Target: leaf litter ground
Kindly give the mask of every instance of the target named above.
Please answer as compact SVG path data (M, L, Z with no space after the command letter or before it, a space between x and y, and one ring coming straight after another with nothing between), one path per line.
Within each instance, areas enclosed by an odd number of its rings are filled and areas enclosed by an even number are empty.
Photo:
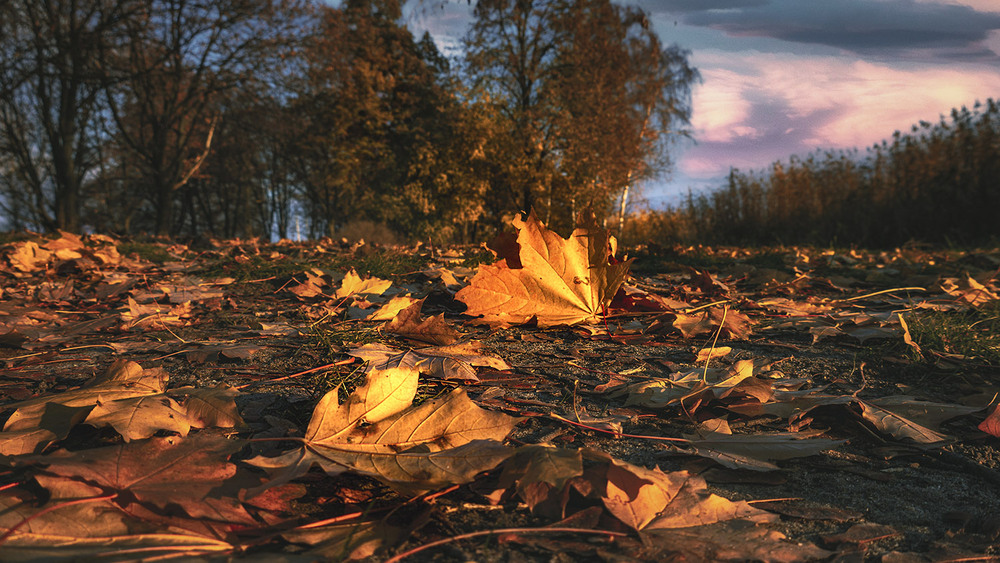
M606 234L591 225L562 240L530 216L515 222L519 233L490 243L498 258L477 269L481 249L378 249L334 243L259 245L252 241L220 241L200 250L176 244L125 244L107 237L24 238L4 246L0 314L0 397L6 422L0 435L0 549L9 560L275 557L291 560L341 559L466 561L773 560L969 561L1000 557L1000 442L997 277L1000 253L909 249L878 253L808 249L640 249L628 278Z

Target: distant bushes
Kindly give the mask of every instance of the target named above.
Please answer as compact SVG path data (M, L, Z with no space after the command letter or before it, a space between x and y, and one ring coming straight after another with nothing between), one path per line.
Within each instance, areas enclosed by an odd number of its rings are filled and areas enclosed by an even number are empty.
M745 244L797 243L853 245L883 247L914 241L971 244L1000 239L1000 108L992 98L984 105L977 102L972 111L962 106L936 124L920 121L908 134L894 133L891 139L868 149L863 155L856 150L819 152L774 163L769 170L745 173L733 168L724 187L705 194L689 194L685 203L662 212L647 212L635 216L626 238L682 242Z

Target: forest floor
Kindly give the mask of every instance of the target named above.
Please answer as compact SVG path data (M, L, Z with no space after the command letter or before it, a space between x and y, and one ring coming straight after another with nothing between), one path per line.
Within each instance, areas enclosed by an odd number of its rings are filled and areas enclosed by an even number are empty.
M0 421L0 547L4 560L204 560L603 561L971 561L1000 559L1000 298L1000 250L908 248L882 252L804 248L634 248L631 275L598 322L569 327L475 325L455 295L493 255L482 248L373 248L365 244L226 241L194 246L66 235L60 238L18 235L0 248Z

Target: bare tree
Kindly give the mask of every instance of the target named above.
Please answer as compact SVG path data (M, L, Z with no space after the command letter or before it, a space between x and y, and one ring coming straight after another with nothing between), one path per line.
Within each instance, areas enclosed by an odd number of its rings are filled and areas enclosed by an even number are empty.
M210 155L222 112L221 104L227 92L264 80L267 69L286 54L298 18L302 13L302 3L294 0L145 0L141 14L131 19L117 58L107 71L113 76L105 97L114 125L114 137L120 148L119 158L135 162L139 175L133 180L144 195L147 213L152 215L153 227L160 235L174 232L174 218L179 204L178 191L198 173Z
M98 163L97 146L103 140L95 135L95 121L99 116L98 98L104 83L103 62L112 42L112 38L131 15L134 5L130 0L94 0L86 3L69 0L8 0L0 4L0 148L12 161L13 174L5 176L4 187L12 205L19 206L21 215L29 223L45 229L81 230L80 211L85 183Z

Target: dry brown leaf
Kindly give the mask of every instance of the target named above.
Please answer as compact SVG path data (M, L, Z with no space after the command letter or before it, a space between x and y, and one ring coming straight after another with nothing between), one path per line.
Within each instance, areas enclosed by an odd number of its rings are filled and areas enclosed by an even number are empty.
M476 341L448 346L442 346L400 351L383 344L368 344L347 352L352 356L358 357L369 362L366 371L382 370L400 367L415 367L423 374L433 378L472 381L479 381L474 366L484 366L499 370L513 369L502 359L482 354Z
M899 440L908 439L921 444L933 444L946 441L948 437L923 426L870 402L858 399L857 403L862 409L861 416L870 423L879 431Z
M914 350L921 358L923 355L921 348L913 339L906 322L901 313L897 315L903 334L903 339L904 343Z
M703 368L674 373L667 378L652 379L629 385L613 392L613 396L628 394L626 405L631 406L637 405L652 408L662 408L678 405L698 396L707 395L711 398L722 398L731 393L734 388L745 380L753 377L754 364L752 360L741 360L727 368Z
M689 314L677 312L669 312L654 318L646 332L665 332L678 331L683 337L688 339L703 336L712 335L719 331L721 337L739 340L746 340L751 332L753 322L748 316L733 309L726 309L718 307L714 307L708 310Z
M146 558L182 553L189 557L195 554L232 551L233 546L227 542L202 536L182 533L132 533L121 512L107 503L66 504L53 510L49 507L39 508L9 492L0 497L0 534L17 527L3 542L3 560L8 561L98 560L110 553L122 553L132 549L142 553Z
M103 401L99 398L95 406L83 422L96 427L111 426L128 442L132 440L150 438L158 431L163 430L176 432L182 436L186 436L191 428L191 424L181 406L172 399L164 395L155 395L108 401Z
M154 330L185 325L191 316L191 304L188 302L170 307L154 303L147 305L142 305L130 296L127 301L127 310L121 312L120 316L122 323L122 328L126 330L138 327Z
M963 301L969 305L976 307L998 299L997 293L970 276L966 276L965 280L960 281L954 278L946 278L941 281L941 287L946 293Z
M401 311L390 321L385 326L385 330L390 333L395 334L404 338L432 345L451 345L459 339L459 333L445 321L443 313L420 321L420 313L425 299L420 299Z
M816 303L808 301L794 301L786 298L778 297L769 298L757 300L755 303L759 306L772 311L795 317L805 317L812 315L825 314L832 310L833 306L827 303L821 302Z
M895 528L885 525L874 523L860 523L852 526L846 531L842 533L825 535L822 538L825 543L834 545L843 544L863 545L875 541L891 537L901 535Z
M175 398L182 399L182 405L190 422L193 427L202 428L212 427L225 428L241 427L244 423L238 412L235 397L239 394L237 390L221 385L213 388L205 388L185 387L169 390L167 394Z
M323 288L328 284L321 272L317 274L309 271L303 273L306 277L306 281L290 287L287 290L301 299L305 300L320 297L329 297L323 292Z
M731 353L732 349L731 347L721 346L720 347L706 348L699 350L695 362L701 364L706 363L713 359L721 358Z
M549 230L531 212L526 219L515 218L512 224L518 230L516 242L517 254L508 246L498 262L492 265L481 264L476 275L455 297L467 305L467 314L477 318L474 322L496 326L523 324L535 319L539 327L558 326L594 322L607 306L626 276L630 262L612 263L614 257L609 250L610 234L604 230L577 228L568 240Z
M667 474L662 472L658 468L651 470L614 459L610 459L607 465L605 494L601 500L610 513L627 525L636 530L642 530L659 515L674 499L684 484L687 474L680 472Z
M477 473L493 467L509 455L511 450L499 444L518 422L516 418L482 409L474 404L460 388L445 396L412 406L419 371L413 368L370 371L364 385L357 388L345 404L338 404L337 389L323 397L315 409L304 439L304 447L273 458L256 457L248 462L271 471L274 478L273 484L280 484L306 473L313 464L319 465L329 474L351 471L376 478L401 492L416 493L448 484L469 482Z
M144 370L135 362L117 360L105 373L94 378L78 389L36 398L5 406L5 409L16 409L6 422L0 435L0 452L9 455L25 454L39 451L53 441L64 438L73 426L83 421L99 401L112 401L161 394L166 387L167 373L159 368Z
M870 400L869 402L903 417L911 421L934 430L939 429L940 424L948 420L980 411L983 407L977 406L971 406L948 403L943 403L921 400L913 396L899 395Z
M580 477L583 473L583 455L579 449L556 448L548 445L537 444L520 446L509 460L505 462L499 481L499 489L489 497L492 501L499 502L501 497L517 495L524 501L532 512L556 519L564 518L568 496L562 494L569 482Z
M428 521L429 509L402 523L392 524L385 519L354 522L321 526L308 526L281 533L282 537L289 542L311 546L308 554L328 560L349 561L368 558L381 549L398 544Z
M246 360L261 350L260 346L238 345L204 344L195 349L189 350L184 353L186 359L193 363L197 363L214 362L219 361L220 357L228 359L239 359Z
M48 262L52 253L42 248L36 243L32 241L24 241L26 242L15 243L12 250L7 255L7 259L15 269L24 272L32 272L45 266Z
M206 389L182 388L164 395L168 374L160 368L144 369L133 361L117 360L106 372L77 389L6 406L15 410L0 433L0 454L15 455L37 452L52 442L66 437L75 425L82 423L98 426L111 426L128 441L150 437L158 431L165 430L186 435L191 427L219 426L230 427L241 423L234 401L235 391L220 389ZM169 395L186 399L182 405Z
M211 491L236 472L235 466L227 461L228 457L245 446L242 441L229 439L202 431L185 438L175 436L159 437L112 446L69 452L62 450L46 455L47 472L97 485L108 491L127 493L123 498L133 498L160 507L176 504L197 514L200 504Z
M771 563L794 563L823 560L834 554L809 543L800 544L788 541L782 533L741 520L730 520L709 525L689 528L648 530L642 534L647 540L641 555L646 561L767 561Z
M614 517L636 530L694 526L736 518L743 518L758 521L774 521L776 516L754 508L743 502L733 502L709 493L704 479L684 471L665 473L657 468L649 469L618 460L603 452L588 449L570 450L540 445L522 447L506 464L499 483L509 495L514 484L516 492L534 512L550 516L565 517L571 488L581 495L601 505ZM576 509L587 509L585 505L577 505ZM585 459L590 467L582 465ZM494 500L501 500L494 494Z
M769 462L815 455L843 444L843 440L815 438L815 433L775 433L734 435L714 432L704 432L698 436L686 436L694 454L714 460L727 467L757 470L773 470L779 468Z

